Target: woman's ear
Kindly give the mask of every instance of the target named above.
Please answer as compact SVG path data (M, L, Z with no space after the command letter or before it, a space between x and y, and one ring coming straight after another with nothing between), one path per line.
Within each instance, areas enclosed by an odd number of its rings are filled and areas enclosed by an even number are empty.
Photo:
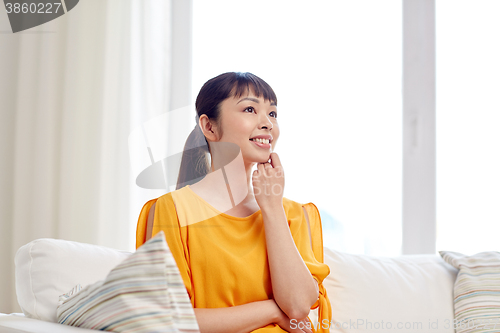
M216 127L205 114L204 114L199 117L199 126L201 130L207 139L208 140L213 141L217 141L217 131Z

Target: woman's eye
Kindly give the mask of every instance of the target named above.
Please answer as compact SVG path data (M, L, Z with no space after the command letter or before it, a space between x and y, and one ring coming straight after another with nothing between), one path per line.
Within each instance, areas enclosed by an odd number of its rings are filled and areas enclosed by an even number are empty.
M246 108L245 107L244 112L256 112L254 107L250 106ZM268 114L272 117L277 118L277 113L276 111L272 111Z

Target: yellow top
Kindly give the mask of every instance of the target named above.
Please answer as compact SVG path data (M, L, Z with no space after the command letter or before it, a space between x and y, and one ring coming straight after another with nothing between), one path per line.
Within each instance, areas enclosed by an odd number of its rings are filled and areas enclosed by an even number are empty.
M247 217L236 217L221 213L191 190L188 185L178 190L171 192L149 201L144 206L139 217L136 236L136 248L146 242L147 219L150 208L156 201L152 236L163 230L168 244L177 264L192 304L194 308L215 308L235 306L257 301L272 299L272 289L266 247L262 214L260 210ZM320 325L327 320L331 323L331 305L322 282L330 272L329 267L323 263L323 250L320 214L313 203L301 204L283 197L283 205L293 239L300 254L313 277L318 283L320 294L318 299L311 309L319 307L318 316L319 325L313 331L319 333L329 332L328 325ZM253 331L259 333L286 332L275 323ZM307 210L312 238L310 237L306 218L302 206Z

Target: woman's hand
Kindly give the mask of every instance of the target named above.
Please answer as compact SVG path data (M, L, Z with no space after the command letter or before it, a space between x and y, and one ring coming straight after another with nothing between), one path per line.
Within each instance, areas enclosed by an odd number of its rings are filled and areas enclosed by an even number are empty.
M276 208L281 209L283 208L282 199L283 201L284 181L284 171L278 156L274 151L270 155L271 163L267 162L258 164L257 169L253 173L252 181L255 198L262 211L269 212Z
M291 320L284 312L280 311L281 313L276 323L277 324L284 330L290 333L312 333L312 330L309 329L310 325L308 320L307 317L301 320Z

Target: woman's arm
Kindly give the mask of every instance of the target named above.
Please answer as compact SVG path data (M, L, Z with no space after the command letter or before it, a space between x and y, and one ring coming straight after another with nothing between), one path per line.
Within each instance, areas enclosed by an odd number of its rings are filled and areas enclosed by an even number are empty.
M249 303L242 305L224 308L194 308L195 314L201 333L247 333L272 323L278 324L283 330L293 333L313 333L308 329L305 320L300 324L296 321L292 321L282 312L273 299L260 301Z
M156 201L151 207L148 213L147 225L146 232L146 241L148 241L152 236L152 232L154 221L154 215L155 213Z
M283 205L284 173L281 163L277 154L273 152L270 156L271 163L259 163L253 175L253 182L255 197L261 209L264 223L266 242L274 299L283 312L291 319L304 319L309 313L310 307L315 303L319 295L319 291L317 285L299 252L292 237Z
M265 326L278 320L279 311L273 299L269 300L254 302L242 305L224 308L194 308L195 313L201 333L246 333Z
M279 306L288 317L294 319L303 319L309 314L310 308L316 301L319 295L319 290L317 284L303 260L299 252L291 235L286 216L282 205L281 209L271 210L263 212L264 225L271 279L273 288L273 296Z

